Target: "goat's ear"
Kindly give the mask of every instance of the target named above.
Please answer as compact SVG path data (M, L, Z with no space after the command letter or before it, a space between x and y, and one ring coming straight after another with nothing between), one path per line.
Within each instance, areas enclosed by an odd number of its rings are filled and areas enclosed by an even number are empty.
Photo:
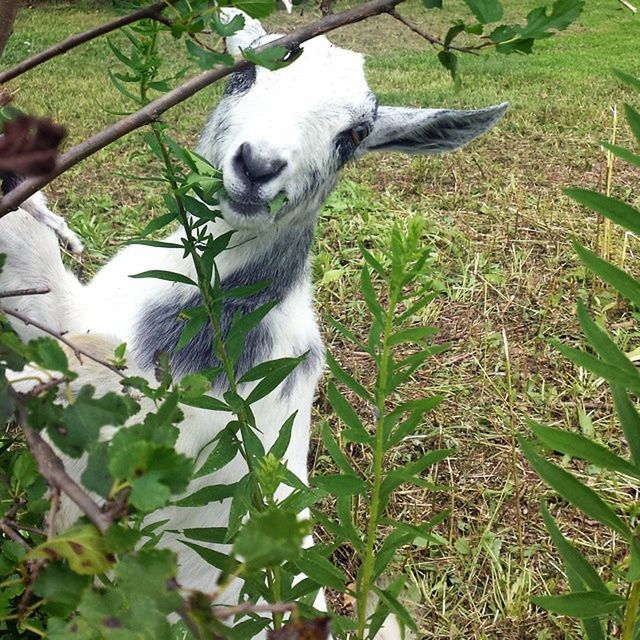
M359 147L359 155L368 151L396 151L419 154L434 154L450 152L460 148L487 131L497 123L507 110L508 102L498 105L476 110L418 109L380 106L370 134Z
M224 7L220 11L222 21L228 24L233 20L241 17L244 21L244 25L234 34L225 39L227 50L231 55L238 55L242 49L248 48L255 42L264 36L266 32L261 23L244 12L238 9L231 7Z

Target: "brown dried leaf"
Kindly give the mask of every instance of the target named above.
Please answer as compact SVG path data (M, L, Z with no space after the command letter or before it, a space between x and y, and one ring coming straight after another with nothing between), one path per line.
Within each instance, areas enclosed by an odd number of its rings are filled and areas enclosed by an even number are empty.
M305 621L293 621L287 624L278 630L270 630L267 636L268 640L327 640L330 632L330 618L326 616Z
M37 118L29 116L21 116L5 123L4 128L4 134L0 139L0 171L6 171L27 176L45 175L54 169L58 152L58 147L67 133L65 128L56 124L49 118Z

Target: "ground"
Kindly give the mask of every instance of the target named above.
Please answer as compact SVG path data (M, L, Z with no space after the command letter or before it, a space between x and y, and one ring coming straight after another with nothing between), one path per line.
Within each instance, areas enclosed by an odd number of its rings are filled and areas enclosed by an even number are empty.
M624 101L640 101L611 75L612 66L639 76L640 19L613 0L590 0L581 19L568 32L539 44L532 56L486 54L461 58L462 87L457 91L426 42L386 15L334 33L333 42L368 53L368 80L384 105L478 107L509 100L510 113L491 133L462 152L439 158L410 158L392 155L372 156L346 170L342 182L324 209L313 254L319 314L336 317L357 332L365 332L367 320L357 278L361 260L356 241L361 238L373 246L384 242L392 225L418 214L428 220L424 241L433 248L430 277L441 294L424 312L424 321L439 328L438 340L451 346L414 376L406 395L443 394L446 400L419 430L387 457L389 466L414 458L417 452L446 445L457 451L429 476L442 490L404 489L390 506L392 514L418 523L440 510L451 509L434 542L404 551L389 570L408 575L407 601L418 622L422 638L567 638L577 633L573 622L541 612L529 602L530 595L560 592L564 585L560 564L539 517L539 500L546 495L562 529L608 575L620 557L617 540L553 496L527 465L513 441L516 433L527 434L526 418L591 434L617 450L625 451L605 385L562 359L548 341L553 336L575 345L581 341L574 314L577 297L588 299L593 314L607 325L627 352L638 346L639 332L631 314L609 291L586 275L572 251L572 239L602 251L602 229L595 215L575 205L561 192L566 185L603 189L608 168L599 142L615 135L624 144L632 139L621 115ZM54 206L86 241L87 253L75 267L88 276L162 205L155 183L131 178L153 176L138 133L110 146L54 183L46 190ZM49 114L69 128L69 145L102 128L127 106L110 85L106 69L116 66L104 39L44 65L10 86L19 90L20 105L33 112ZM7 65L68 35L102 22L114 14L110 5L85 1L72 3L40 2L22 11L3 64ZM192 143L221 89L213 87L166 115L179 141ZM464 11L462 2L452 1L447 13L428 11L412 0L399 9L430 33L443 34L454 15ZM339 361L365 381L371 375L367 362L325 325L325 341ZM639 206L638 173L617 161L612 172L613 193ZM312 8L290 16L280 12L269 21L285 30L316 17ZM608 483L610 500L628 509L638 488ZM321 387L316 407L316 424L325 416L339 429ZM558 457L594 485L605 486L602 475ZM510 16L521 17L537 2L505 0ZM625 267L637 270L638 241L629 237ZM330 463L320 447L314 447L313 466L324 469ZM621 240L616 231L608 247L614 260L620 262ZM176 71L185 59L171 55ZM353 571L349 556L336 558Z

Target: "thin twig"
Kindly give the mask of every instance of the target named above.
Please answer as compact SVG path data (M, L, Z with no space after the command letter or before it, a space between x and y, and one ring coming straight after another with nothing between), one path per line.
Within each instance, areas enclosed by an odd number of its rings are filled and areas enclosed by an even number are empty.
M28 424L26 408L18 402L16 409L17 422L23 431L30 450L38 464L38 469L49 485L65 493L103 534L112 523L111 517L102 511L100 507L67 473L62 462L49 444L43 439L41 435Z
M168 6L165 2L157 2L125 16L120 17L114 20L82 33L76 34L24 60L12 67L0 73L0 84L7 82L43 63L76 47L100 36L145 18L155 19L165 23L160 17L160 13ZM17 5L16 0L8 0L9 4L13 3ZM0 54L2 50L0 46Z
M263 612L270 613L285 613L294 611L298 608L296 603L278 602L277 603L263 604L244 603L236 606L218 607L213 607L213 615L220 620L224 620L239 615L249 613L259 613Z
M402 16L395 8L391 8L386 12L392 17L400 22L412 31L427 41L434 46L445 47L444 42L438 38L425 32ZM445 48L475 55L480 55L471 48L449 45Z
M27 179L0 200L0 218L19 206L22 202L63 173L83 160L115 141L138 128L159 120L162 113L187 99L199 91L230 74L250 67L253 64L243 59L237 59L235 63L229 66L219 65L188 80L181 85L161 96L141 109L111 125L71 149L61 156L54 171L46 175ZM386 12L405 0L371 0L371 1L344 12L326 17L256 49L259 52L279 46L294 50L298 49L303 42L348 24L352 24Z
M0 519L0 530L9 538L21 546L27 551L31 551L31 547L24 538L17 533L4 519Z
M7 298L23 296L34 295L41 295L46 294L51 292L50 288L46 288L33 288L13 290L4 292L0 292L0 299Z
M22 398L36 397L45 392L53 388L57 387L61 384L68 381L68 378L64 377L58 377L39 383L32 387L26 392L16 391L16 395Z
M125 377L120 368L110 363L95 356L90 352L75 345L61 334L30 318L19 312L0 307L0 313L17 319L29 326L32 326L55 338L70 348L73 352L80 362L82 362L82 355L108 369L120 377Z

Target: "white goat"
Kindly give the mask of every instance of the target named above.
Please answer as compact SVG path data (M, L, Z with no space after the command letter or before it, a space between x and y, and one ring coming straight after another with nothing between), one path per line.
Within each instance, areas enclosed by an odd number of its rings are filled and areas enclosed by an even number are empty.
M343 164L370 151L401 151L409 153L442 153L458 149L493 126L506 111L507 104L469 111L381 107L365 81L363 56L334 46L323 36L307 42L300 60L278 72L252 67L231 77L223 97L204 128L197 151L223 172L225 192L219 204L224 219L208 225L213 237L235 229L234 247L218 257L217 264L224 289L269 280L268 288L249 298L225 301L221 325L226 328L236 312L246 313L272 298L280 302L247 338L244 354L238 362L238 374L262 361L310 352L307 360L278 389L252 407L266 451L274 443L279 427L290 414L297 413L286 460L290 470L306 483L311 404L323 364L323 348L313 308L308 255L320 206L334 187ZM214 365L211 328L204 328L183 351L174 352L182 324L178 317L182 310L199 304L192 287L164 281L131 279L130 275L159 267L196 278L191 261L178 250L131 246L122 250L85 286L63 267L54 233L21 210L0 219L0 252L9 256L0 280L0 291L47 285L52 291L48 295L8 299L4 304L65 334L101 334L115 336L113 343L128 343L133 367L150 376L157 350L168 351L176 378ZM190 408L178 444L179 451L192 457L226 425L229 416ZM214 590L219 573L178 541L178 534L165 534L164 543L178 552L181 585L209 592ZM228 502L214 508L167 508L153 517L169 521L167 530L223 526L228 519ZM247 17L245 29L227 40L231 53L271 40L258 22ZM189 493L205 485L237 482L247 472L240 456L218 473L194 482ZM269 202L284 193L287 203L273 216L269 210ZM24 339L39 335L32 327L16 322L14 327ZM182 230L170 235L169 242L180 244ZM225 594L228 599L237 599L238 589ZM80 469L70 469L78 478ZM101 375L96 369L88 377Z

